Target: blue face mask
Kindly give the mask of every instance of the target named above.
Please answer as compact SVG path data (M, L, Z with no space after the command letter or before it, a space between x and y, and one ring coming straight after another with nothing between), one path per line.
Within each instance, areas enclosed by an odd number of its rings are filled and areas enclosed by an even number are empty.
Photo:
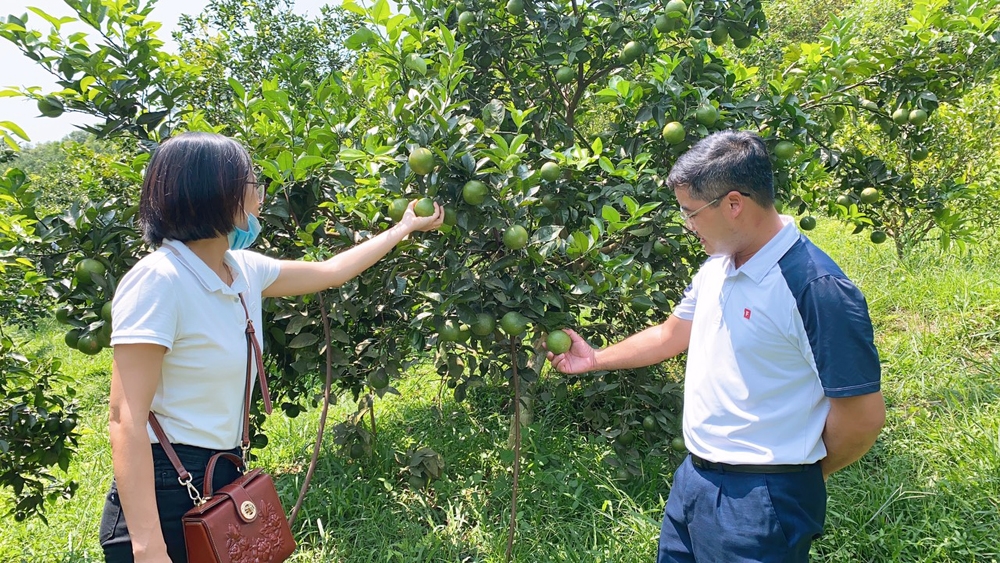
M248 229L244 230L235 225L228 237L229 245L231 250L242 250L250 247L261 232L262 228L260 223L256 216L247 213L248 221Z

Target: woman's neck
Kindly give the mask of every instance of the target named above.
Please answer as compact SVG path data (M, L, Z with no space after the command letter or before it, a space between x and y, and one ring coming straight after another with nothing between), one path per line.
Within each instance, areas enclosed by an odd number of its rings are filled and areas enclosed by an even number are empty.
M224 281L227 285L231 285L233 280L228 268L225 264L224 260L226 252L230 247L227 236L220 236L209 239L202 239L185 243L187 247Z

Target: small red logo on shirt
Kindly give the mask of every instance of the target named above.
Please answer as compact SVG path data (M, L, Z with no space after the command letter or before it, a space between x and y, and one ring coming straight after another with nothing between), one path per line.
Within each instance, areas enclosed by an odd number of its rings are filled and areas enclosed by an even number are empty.
M743 313L744 319L748 319L749 320L751 316L751 310L747 308L745 308Z

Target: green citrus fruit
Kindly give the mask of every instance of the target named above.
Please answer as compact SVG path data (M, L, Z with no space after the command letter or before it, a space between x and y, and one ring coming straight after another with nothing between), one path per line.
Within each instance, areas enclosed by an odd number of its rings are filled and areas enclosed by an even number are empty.
M923 161L929 156L929 152L927 148L922 146L917 146L911 153L911 159L914 161Z
M469 180L463 187L462 195L465 202L471 205L477 206L483 203L487 195L488 191L487 187L483 182L476 180Z
M102 348L106 347L110 347L111 343L112 328L110 323L104 323L97 332L97 339Z
M652 249L655 254L662 256L669 254L671 249L668 245L664 243L659 240L655 240Z
M550 211L553 211L558 208L558 199L555 195L551 194L547 194L542 197L541 203L544 207Z
M64 336L64 341L67 346L71 348L76 349L81 336L83 332L80 328L75 328L66 332Z
M546 349L554 354L562 354L568 351L572 345L572 341L570 336L562 330L556 330L550 333L549 333L546 339Z
M112 319L112 302L108 301L102 306L100 314L101 318L108 323L110 323Z
M638 59L643 53L645 49L644 45L642 43L634 41L629 41L622 50L620 57L620 61L625 64L631 63Z
M877 202L880 198L880 194L876 188L872 187L864 188L861 193L860 198L863 203L870 204Z
M380 390L386 388L389 384L389 379L388 375L383 371L379 370L374 372L369 378L369 383L373 389Z
M686 135L686 131L681 123L674 121L675 122L670 122L665 125L662 131L662 135L664 139L668 144L675 145L684 141Z
M816 227L816 221L815 217L811 216L805 216L800 219L799 224L800 228L805 231L810 231Z
M97 355L102 349L97 332L90 332L79 337L76 348L85 354L90 355Z
M657 423L655 419L652 415L648 415L643 418L642 425L645 431L654 431L658 429Z
M678 436L671 439L671 447L674 451L681 452L686 451L686 447L683 437Z
M743 39L747 37L747 34L739 28L735 26L729 28L728 32L731 39L735 41Z
M390 204L388 208L388 214L393 221L398 222L402 219L409 205L409 201L404 198L395 198Z
M928 116L927 112L922 109L914 109L909 113L908 117L908 121L911 125L916 126L920 126L924 124L927 120Z
M666 15L660 15L655 18L654 23L654 27L661 33L668 33L674 29L674 20Z
M844 207L850 207L851 203L850 197L842 194L836 198L836 203Z
M908 123L909 113L905 108L898 108L892 115L892 120L898 125L903 125Z
M502 330L507 334L511 336L518 336L524 333L527 328L528 323L528 319L516 311L510 311L501 318L500 325Z
M781 160L788 160L795 156L796 150L795 144L786 140L782 140L775 145L774 152L776 157Z
M411 151L408 159L408 163L411 169L418 175L425 175L430 173L434 168L434 156L431 150L424 147L417 147Z
M523 0L509 0L506 5L507 12L511 14L516 16L523 15L524 9Z
M435 202L429 198L423 198L418 201L414 207L414 212L417 217L429 217L435 214Z
M729 32L728 28L724 22L720 21L716 25L711 34L710 38L712 43L717 46L721 46L727 43L729 39Z
M455 208L449 204L444 207L444 221L443 221L445 225L454 226L457 222L457 212Z
M480 337L486 336L490 334L495 330L496 322L492 315L485 313L478 313L470 328L473 334Z
M461 330L458 324L451 320L447 320L442 323L438 329L439 339L441 341L457 341L460 337Z
M64 324L68 324L70 317L70 309L67 307L63 307L55 310L55 319L60 323Z
M103 263L93 259L87 258L78 262L75 267L75 276L80 283L92 283L92 276L103 276L106 272L106 268Z
M64 111L64 107L61 101L53 96L47 96L37 101L37 107L42 116L55 118L60 116Z
M631 446L634 442L635 437L633 433L627 430L618 435L617 441L621 446L626 447Z
M458 22L459 26L463 29L467 26L475 21L475 14L469 11L463 11L458 18Z
M701 124L707 127L713 126L717 121L719 117L719 110L710 104L702 104L696 111L696 120Z
M665 7L665 12L669 14L670 13L678 13L686 16L688 9L686 3L682 0L670 0Z
M870 237L870 241L875 244L880 244L884 243L887 239L887 234L883 231L879 230L871 231Z
M752 36L745 36L736 40L734 37L733 43L736 48L740 49L744 49L750 46L752 42Z
M541 166L540 173L541 177L544 181L551 182L555 182L560 177L561 169L557 163L553 162L546 162Z
M561 66L556 72L556 81L560 84L567 84L573 81L576 77L576 73L572 67L566 66Z
M524 247L528 241L528 235L527 231L523 226L514 224L503 233L503 244L508 248L512 250L518 250Z

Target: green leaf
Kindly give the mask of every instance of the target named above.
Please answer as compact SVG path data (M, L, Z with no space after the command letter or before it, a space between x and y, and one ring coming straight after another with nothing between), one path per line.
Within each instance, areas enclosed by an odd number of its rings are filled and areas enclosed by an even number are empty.
M374 33L367 28L362 27L348 38L344 43L345 47L351 50L359 50L364 46L368 45L374 41L376 37Z
M320 156L306 155L302 155L297 160L294 167L297 170L307 171L319 165L326 163L326 159Z
M390 8L387 0L377 0L372 10L372 17L376 24L383 26L388 19L390 14Z
M292 154L287 150L283 150L279 155L277 159L277 164L280 170L284 172L289 171L293 169L294 163Z
M351 12L361 16L366 16L367 14L366 10L361 6L354 2L354 0L344 0L342 5L344 9Z
M637 213L639 206L637 202L633 198L629 196L623 196L622 200L626 207L628 213L630 217L635 217Z
M227 81L230 87L239 99L245 99L245 89L241 83L234 77L230 77Z
M10 131L21 138L26 141L30 141L28 136L19 126L14 123L10 121L0 121L0 126Z
M617 223L621 221L621 216L619 212L611 206L605 205L602 209L602 217L610 223Z
M309 333L304 333L298 335L288 343L288 347L293 349L302 348L315 345L320 340L317 335Z
M75 18L69 17L57 18L48 14L39 8L29 6L28 9L41 17L50 23L58 31L63 24L70 23L77 21Z

